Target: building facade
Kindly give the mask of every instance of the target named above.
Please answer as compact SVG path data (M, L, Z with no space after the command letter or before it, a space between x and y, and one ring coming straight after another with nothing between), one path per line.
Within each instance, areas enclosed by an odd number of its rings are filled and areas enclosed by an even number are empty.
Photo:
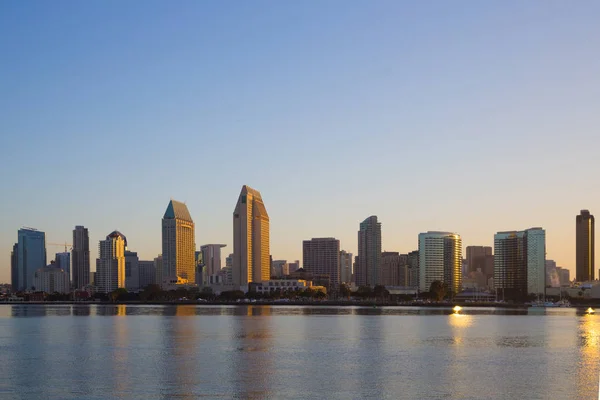
M312 239L303 241L303 267L305 271L315 276L317 275L323 277L327 275L330 286L329 289L340 286L340 261L339 257L340 251L340 241L334 238L314 238Z
M171 199L162 220L162 241L163 281L167 278L174 280L176 278L185 280L190 284L195 283L196 277L195 248L195 226L188 209L185 204Z
M221 249L227 246L224 244L208 244L200 246L200 250L202 254L202 275L204 279L205 277L218 274L222 267L221 253Z
M594 281L595 277L594 265L595 259L595 220L588 210L581 210L580 214L576 216L576 280L580 282Z
M11 257L11 272L16 272L16 277L11 277L11 282L16 283L16 287L15 291L30 290L34 287L34 276L37 269L46 267L45 233L32 228L23 228L18 231L18 243L13 246L13 257ZM16 250L16 257L14 254Z
M55 256L55 267L63 269L67 277L68 277L69 283L68 287L70 288L71 284L71 253L67 252L62 252L60 253L56 253Z
M429 291L431 284L435 281L440 281L446 284L453 293L457 294L461 291L462 285L462 241L460 235L455 233L431 231L419 234L419 287L420 291Z
M408 256L404 254L399 254L399 252L383 252L381 258L382 280L381 284L385 286L399 286L404 287L409 286L409 279Z
M139 260L137 252L133 252L126 249L124 253L125 261L125 288L129 291L137 291L140 289L139 276Z
M139 289L142 290L149 285L156 284L156 278L155 261L147 261L139 260L138 264L139 268Z
M18 255L18 243L14 243L11 255L11 291L16 293L19 289L19 278Z
M289 275L289 267L287 261L288 260L273 260L272 262L272 266L271 277L283 277Z
M155 274L155 283L159 285L163 282L163 271L164 273L162 255L158 255L153 261L154 262Z
M90 284L90 254L88 229L83 226L76 226L73 231L72 266L72 284L75 289L82 289Z
M357 286L368 286L373 287L381 283L381 253L382 246L381 225L376 216L371 216L360 223L358 234L358 264L355 270L355 278Z
M545 231L540 228L533 228L522 231L512 231L498 232L494 237L494 287L504 297L523 298L530 294L537 295L544 295L546 286Z
M105 240L99 242L99 257L96 263L96 285L98 293L109 293L119 288L125 288L125 249L127 245L126 237L118 231L114 231L107 236Z
M481 271L486 277L486 279L493 276L494 269L493 250L491 246L466 246L466 260L468 268L467 273Z
M58 268L55 263L48 266L36 270L34 274L34 282L35 290L45 292L49 294L58 293L64 294L70 292L69 280L67 274L62 268Z
M271 268L270 261L270 220L260 192L244 185L239 196L233 215L233 275L234 285L244 291L248 290L249 283L258 283L270 279Z
M346 284L352 283L353 265L353 254L348 252L342 249L339 256L340 260L340 282Z

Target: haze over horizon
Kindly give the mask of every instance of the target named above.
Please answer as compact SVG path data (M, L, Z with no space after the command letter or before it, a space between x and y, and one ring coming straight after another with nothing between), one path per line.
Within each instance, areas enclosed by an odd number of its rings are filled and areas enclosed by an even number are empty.
M232 213L242 185L246 184L260 191L270 217L272 258L302 261L302 240L318 237L340 238L341 248L356 254L359 221L376 214L382 224L383 251L415 251L419 232L438 230L460 233L464 246L493 244L493 233L539 226L546 229L547 258L575 273L575 217L583 208L600 215L599 158L594 154L599 145L600 108L600 3L591 1L425 3L390 1L219 2L13 1L0 1L0 168L4 193L0 217L0 282L10 282L10 253L20 227L30 226L46 232L46 242L71 242L75 224L89 228L92 271L99 241L116 228L127 236L129 248L148 260L161 252L161 220L170 198L186 202L196 225L196 247L206 243L225 243L224 256L232 252ZM63 248L47 245L48 262Z

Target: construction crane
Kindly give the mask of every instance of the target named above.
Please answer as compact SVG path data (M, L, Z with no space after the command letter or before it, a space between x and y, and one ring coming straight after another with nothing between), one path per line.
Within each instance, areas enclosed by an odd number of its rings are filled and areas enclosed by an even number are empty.
M70 250L72 250L72 245L65 242L64 244L62 243L46 243L46 245L55 246L64 246L65 252L67 252L67 247L70 246L71 248Z

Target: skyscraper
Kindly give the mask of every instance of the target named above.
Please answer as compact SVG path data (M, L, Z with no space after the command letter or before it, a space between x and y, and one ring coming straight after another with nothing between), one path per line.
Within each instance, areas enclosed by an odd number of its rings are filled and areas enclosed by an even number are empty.
M162 285L163 279L163 262L162 255L160 254L152 261L154 262L155 274L155 281L154 283L158 285Z
M71 253L67 252L55 253L55 267L63 269L68 280L67 284L67 288L70 288L71 284Z
M512 231L498 232L494 237L494 287L508 298L523 298L529 294L541 295L545 294L546 279L545 256L545 231L541 228L533 228L522 231Z
M125 259L125 288L129 291L136 291L140 289L139 274L139 260L137 252L133 252L125 249L124 255Z
M200 246L200 250L202 253L202 259L204 266L203 273L206 277L217 274L221 270L222 266L221 255L221 249L227 246L224 244L208 244Z
M595 244L595 230L594 226L595 222L594 216L587 210L581 210L580 215L576 215L576 280L580 282L590 281L594 280Z
M439 281L446 283L449 289L455 294L460 293L462 286L462 242L459 234L448 232L439 232L432 231L419 234L419 287L421 291L429 291L432 282Z
M156 274L155 265L154 261L147 261L139 260L139 289L145 289L148 285L155 284Z
M23 228L18 231L18 242L13 248L13 254L16 250L16 257L13 255L12 261L16 263L10 270L16 272L17 276L10 278L12 282L16 283L17 287L12 289L16 291L21 290L31 290L34 286L34 276L37 269L46 267L45 233L31 228Z
M171 200L163 217L162 222L162 247L163 269L163 279L172 279L179 278L187 280L190 283L195 283L196 277L195 248L195 226L187 207L185 204L174 200Z
M330 289L339 286L340 282L340 261L339 257L340 251L340 241L334 238L313 238L312 240L303 240L303 269L314 276L318 275L322 277L329 276Z
M468 268L468 272L477 272L478 268L485 275L487 279L493 276L494 268L492 246L467 246L466 249L467 262Z
M19 288L19 280L18 257L18 243L15 243L12 250L11 255L11 291L16 292Z
M371 216L360 223L358 235L358 267L355 271L355 278L357 286L368 286L373 287L381 283L381 250L382 246L381 229L381 223L377 221L377 216Z
M76 226L73 232L72 265L72 284L75 289L81 289L90 284L90 254L88 229L82 226Z
M106 240L99 242L99 257L96 263L96 286L99 293L109 293L119 288L125 288L125 249L127 245L127 238L118 231L114 231L106 237Z
M244 185L239 196L233 215L233 281L235 286L239 286L242 290L246 290L249 283L270 280L270 259L269 218L260 193L256 190Z
M352 282L353 264L353 254L349 253L344 250L340 250L340 279L341 283L349 284Z
M381 284L385 286L408 286L410 280L408 262L408 255L397 252L383 252L381 259L381 270L382 280Z

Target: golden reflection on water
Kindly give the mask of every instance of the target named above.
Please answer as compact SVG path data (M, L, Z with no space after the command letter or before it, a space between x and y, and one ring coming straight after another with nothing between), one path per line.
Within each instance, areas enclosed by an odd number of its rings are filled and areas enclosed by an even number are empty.
M119 393L123 393L127 391L129 383L131 379L129 366L129 359L128 348L130 339L128 326L129 322L125 319L114 319L115 343L113 347L113 360L115 371L114 375L116 392ZM115 316L126 316L126 305L117 305L115 312Z
M195 350L199 343L200 338L196 335L195 319L183 318L182 317L196 316L196 307L187 305L177 305L175 311L175 318L173 318L172 337L175 355L174 360L178 360L177 364L173 366L176 373L176 377L178 389L177 398L190 399L196 398L190 390L194 385L198 359Z
M581 317L579 328L579 358L577 374L578 383L577 387L579 391L579 398L583 398L593 392L595 394L596 390L590 392L589 388L598 388L599 373L598 369L600 345L600 320L595 314L588 314Z

